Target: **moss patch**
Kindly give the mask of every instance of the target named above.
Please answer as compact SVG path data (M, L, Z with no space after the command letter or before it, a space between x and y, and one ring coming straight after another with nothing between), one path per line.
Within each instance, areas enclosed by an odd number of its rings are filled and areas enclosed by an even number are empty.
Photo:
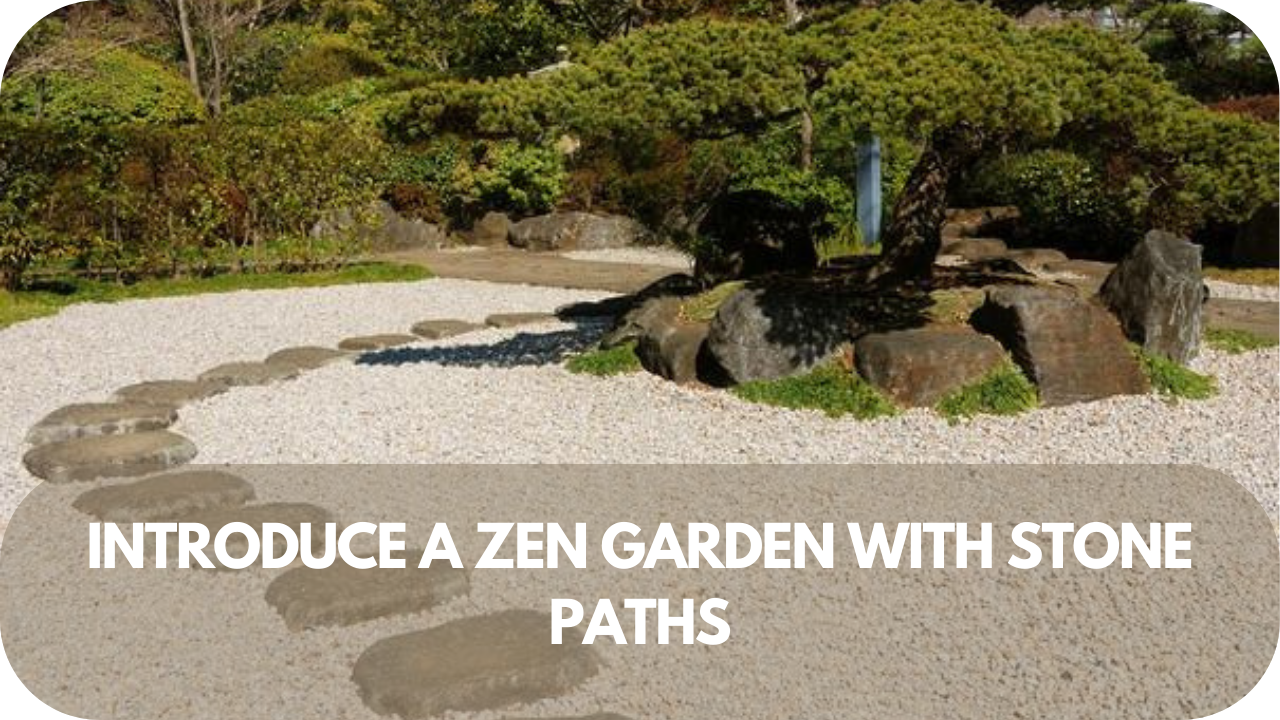
M1267 349L1280 345L1280 341L1275 339L1240 330L1210 328L1205 331L1204 339L1207 345L1216 350L1230 354L1237 355L1252 351Z
M604 377L628 373L638 372L642 367L632 342L609 349L598 349L575 356L566 363L566 369L570 372Z
M1218 391L1216 379L1210 376L1197 373L1175 362L1159 356L1152 355L1135 348L1134 352L1138 357L1154 391L1161 396L1172 399L1203 400L1215 396Z
M857 375L837 365L828 365L816 369L805 375L773 381L761 381L746 383L733 388L732 392L745 401L792 409L818 409L831 417L851 416L861 420L893 415L898 410L887 398Z
M995 415L1014 415L1036 408L1039 404L1038 390L1013 363L1007 363L1002 367L998 368L979 381L958 390L942 399L936 407L937 412L952 422L984 414Z
M962 288L935 291L929 295L932 303L928 309L928 315L932 323L946 325L963 325L967 324L972 313L983 304L985 297L985 290L978 288Z
M715 316L721 306L726 300L745 286L745 282L735 281L722 284L684 301L681 305L679 313L680 319L693 323L710 322Z
M1206 267L1203 274L1208 278L1221 281L1239 284L1275 287L1280 284L1280 269L1272 268L1226 268Z

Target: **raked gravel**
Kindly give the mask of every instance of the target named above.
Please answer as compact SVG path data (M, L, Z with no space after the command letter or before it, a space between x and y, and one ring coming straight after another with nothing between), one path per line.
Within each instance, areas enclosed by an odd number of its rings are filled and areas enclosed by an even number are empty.
M1280 415L1280 350L1231 357L1208 352L1196 366L1219 377L1223 394L1210 401L1172 404L1150 397L1120 399L951 425L924 410L866 423L746 404L723 392L682 388L643 374L607 379L571 375L557 361L601 330L552 322L509 330L492 330L368 354L359 362L330 365L274 387L240 388L184 408L175 429L197 442L201 463L814 463L1197 463L1228 472L1255 494L1276 519L1277 419ZM102 399L117 387L144 380L191 377L221 362L259 358L289 345L333 345L347 336L404 331L416 321L435 317L480 321L490 313L540 311L603 294L435 279L424 283L248 293L70 308L59 316L0 331L0 448L9 458L0 469L0 518L6 517L35 481L17 466L27 428L59 405ZM159 648L188 648L190 667L202 667L197 635L178 636L183 620L233 623L254 640L243 672L306 660L304 672L286 672L296 683L285 687L252 682L252 678L191 674L192 688L225 692L224 717L250 717L282 704L323 710L326 717L370 718L349 682L350 662L374 640L424 627L421 617L391 618L340 631L287 634L261 597L266 580L256 573L226 577L194 575L174 618L131 612L152 599L120 576L120 628ZM803 696L759 671L760 656L745 633L722 663L710 663L705 649L647 646L629 656L605 642L606 671L567 698L541 703L526 714L551 716L614 710L652 718L724 717L714 698L745 698L779 718L787 708L823 707L824 698ZM180 697L164 698L165 714L140 699L105 658L91 666L59 667L47 681L84 683L126 715L188 717ZM473 593L431 613L431 625L510 606L538 607L550 591L517 585L514 576L489 574ZM751 593L734 594L754 616L768 618L775 600L795 593L785 576L760 574ZM810 656L809 634L799 633L768 649L800 662ZM448 498L463 507L483 507L485 488L451 487ZM626 494L591 508L602 517L622 514L629 508ZM672 684L664 696L637 682L647 673ZM74 596L44 609L75 618ZM60 516L69 519L76 488L66 487ZM702 595L703 589L671 585L672 597ZM615 581L598 593L647 590ZM310 500L314 498L276 497L264 486L262 501ZM80 540L71 537L58 552L73 552ZM771 489L751 487L744 496L757 498ZM93 660L95 644L87 642L84 655ZM864 716L884 715L873 707Z
M1034 412L1013 418L984 418L954 426L925 410L873 422L831 420L820 414L750 405L722 392L678 387L644 374L608 379L571 375L557 362L599 330L552 323L531 328L492 330L367 355L367 361L328 366L281 385L236 389L185 408L174 430L193 438L207 463L1112 463L1196 463L1227 472L1252 491L1276 518L1280 352L1272 350L1231 357L1207 351L1196 366L1218 377L1223 391L1213 400L1172 404L1154 397L1133 397ZM483 319L494 312L550 311L561 304L605 297L600 293L446 280L416 283L255 292L71 307L58 316L0 330L1 451L11 459L0 467L0 517L7 517L35 481L19 466L25 432L45 414L68 403L99 401L121 386L145 380L189 378L222 362L259 359L288 345L333 345L349 335L404 331L423 318Z
M1249 285L1232 283L1214 280L1206 280L1211 296L1226 299L1264 301L1276 302L1280 300L1280 286L1268 285Z

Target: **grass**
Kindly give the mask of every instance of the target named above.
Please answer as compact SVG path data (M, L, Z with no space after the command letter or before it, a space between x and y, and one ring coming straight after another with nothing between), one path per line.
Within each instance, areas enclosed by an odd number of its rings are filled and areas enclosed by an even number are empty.
M715 316L721 306L727 299L745 286L745 282L735 281L722 284L686 300L680 307L680 318L688 322L710 322Z
M604 377L641 371L641 365L632 342L609 349L598 349L575 356L566 363L566 368L569 372Z
M938 413L953 423L979 415L1014 415L1039 407L1039 398L1037 389L1015 365L1007 363L977 382L962 388L943 398L935 408Z
M0 292L0 329L24 321L53 315L69 305L88 302L110 303L128 300L231 292L235 291L329 286L368 283L415 281L431 277L430 272L423 267L388 263L363 263L327 271L287 273L228 274L197 278L146 280L131 284L73 279L45 282L33 289L14 292Z
M1166 358L1149 354L1137 348L1133 348L1153 389L1157 394L1170 399L1203 400L1208 399L1216 395L1218 391L1216 379L1211 376L1200 374Z
M1228 268L1206 267L1203 274L1208 278L1231 283L1274 287L1280 284L1280 269L1272 268Z
M1275 339L1240 330L1209 328L1205 331L1204 340L1209 346L1216 350L1234 355L1242 354L1247 352L1272 348L1280 345L1280 341Z
M733 388L732 392L742 399L751 402L792 409L818 409L833 418L848 416L863 420L896 414L897 408L878 391L853 372L834 364L820 367L805 375L777 380L746 383Z

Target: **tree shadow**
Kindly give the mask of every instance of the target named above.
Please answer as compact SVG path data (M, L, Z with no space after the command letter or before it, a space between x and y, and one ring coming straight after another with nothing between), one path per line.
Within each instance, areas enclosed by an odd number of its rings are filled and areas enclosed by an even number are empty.
M542 333L521 332L513 336L493 343L423 347L401 347L366 353L357 358L356 364L370 366L400 366L418 364L429 364L450 367L483 368L502 368L533 367L559 364L571 356L584 351L596 344L608 326L604 322L583 320L575 323L573 328Z

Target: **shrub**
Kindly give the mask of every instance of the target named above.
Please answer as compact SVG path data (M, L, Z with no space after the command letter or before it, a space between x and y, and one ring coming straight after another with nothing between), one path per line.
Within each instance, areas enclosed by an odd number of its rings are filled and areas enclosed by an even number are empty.
M586 374L598 376L610 376L636 372L642 369L640 361L635 352L635 344L628 343L609 349L599 349L578 355L570 359L565 366L568 371L577 374Z
M100 47L86 42L70 43L70 54L82 59L75 68L6 79L0 97L0 111L30 120L47 121L67 127L86 125L108 126L130 123L183 123L198 120L204 111L186 80L177 71L127 49L116 47Z
M819 410L833 418L848 416L861 420L893 415L898 411L892 403L855 373L837 365L821 366L805 375L771 381L757 381L736 386L731 392L746 401L793 409L808 409Z
M1280 122L1280 95L1261 95L1225 100L1210 106L1212 110L1226 114L1242 115L1263 122L1271 124Z
M1020 231L1036 244L1048 244L1085 256L1115 257L1125 253L1141 235L1143 227L1140 218L1144 208L1137 195L1126 195L1122 189L1107 186L1105 173L1086 157L1062 150L1043 150L1028 153L1007 155L980 166L973 175L970 186L964 193L964 203L971 205L1016 205L1021 212Z
M1039 405L1038 390L1017 367L1009 362L976 383L962 388L942 399L936 407L937 412L952 422L982 414L1001 415L1014 415L1033 409Z
M288 93L307 94L358 78L380 76L385 74L387 68L374 53L341 35L325 35L311 42L286 62L280 76L280 89Z

